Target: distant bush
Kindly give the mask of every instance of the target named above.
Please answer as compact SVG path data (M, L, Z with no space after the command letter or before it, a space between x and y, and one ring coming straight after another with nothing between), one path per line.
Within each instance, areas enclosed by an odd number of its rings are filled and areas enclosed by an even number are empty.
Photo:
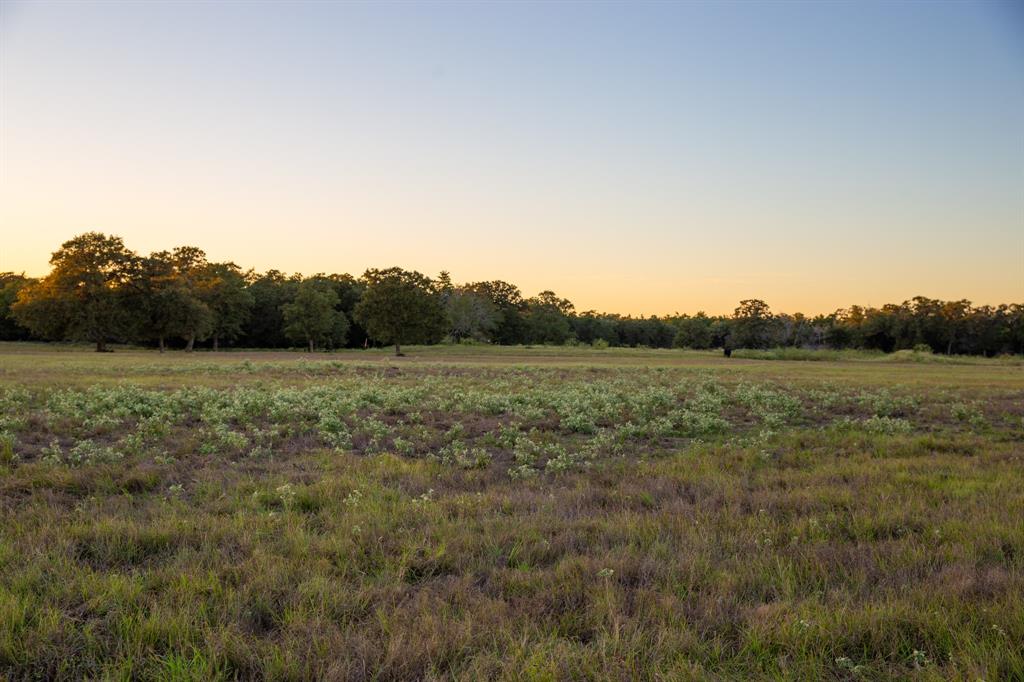
M957 365L990 363L994 361L1000 364L1015 366L1021 366L1024 362L1020 356L1004 355L993 358L985 358L976 356L935 354L930 351L925 353L914 350L900 350L884 355L878 359L886 362L905 363L920 363Z
M846 350L807 349L796 348L775 348L766 350L744 349L737 349L732 352L732 357L748 359L771 360L811 361L830 361L864 359L876 359L884 356L883 351Z
M595 349L606 349L610 347L608 341L602 338L598 338L593 341L591 345Z
M733 358L760 360L817 361L862 361L907 363L978 364L996 362L1013 366L1024 366L1024 360L1020 356L1004 355L993 358L984 358L976 356L956 355L941 355L933 353L930 349L925 352L917 350L901 350L889 353L879 350L839 350L788 348L774 348L765 350L747 349L737 349L731 352Z

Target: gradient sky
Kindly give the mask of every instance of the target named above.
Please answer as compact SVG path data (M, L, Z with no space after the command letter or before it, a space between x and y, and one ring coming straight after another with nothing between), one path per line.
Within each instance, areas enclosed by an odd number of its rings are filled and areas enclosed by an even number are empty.
M63 241L87 229L116 233L140 253L191 243L248 268L354 273L395 264L434 275L446 268L456 281L499 278L517 283L528 296L548 287L584 308L638 314L731 310L741 298L760 297L780 311L827 312L852 303L879 305L921 295L989 303L1024 301L1024 11L1020 2L767 3L483 3L3 2L0 21L0 269L45 274L50 253Z

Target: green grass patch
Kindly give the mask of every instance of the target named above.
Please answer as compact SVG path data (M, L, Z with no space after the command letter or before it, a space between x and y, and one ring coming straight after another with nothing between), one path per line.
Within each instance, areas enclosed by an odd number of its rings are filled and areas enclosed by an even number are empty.
M858 361L770 362L689 353L486 348L412 349L409 359L343 354L310 359L297 354L183 354L36 352L19 346L0 354L0 673L3 679L301 680L306 679L639 679L1024 679L1024 544L1021 430L1024 417L1024 378L1015 366Z

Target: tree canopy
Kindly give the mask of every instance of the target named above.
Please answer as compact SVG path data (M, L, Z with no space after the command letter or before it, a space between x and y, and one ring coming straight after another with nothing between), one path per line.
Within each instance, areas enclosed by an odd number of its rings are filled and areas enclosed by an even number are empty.
M313 352L317 346L328 344L343 345L348 330L349 324L345 314L336 309L341 299L328 282L316 279L302 281L298 286L293 300L281 306L285 332L290 338L307 344L309 352Z
M438 288L432 280L418 272L395 267L384 270L370 269L365 272L362 279L366 285L366 289L354 312L356 319L363 325L370 337L383 343L395 345L395 355L401 355L401 344L426 343L435 343L443 338L448 322Z
M363 347L373 344L394 345L397 354L403 345L443 341L506 344L589 344L691 349L792 347L869 349L887 352L927 347L935 353L992 355L1024 352L1024 304L975 305L965 299L946 301L921 296L877 308L853 305L830 314L810 316L774 312L763 299L743 299L731 315L679 315L636 317L589 311L578 313L571 301L547 289L527 299L516 285L497 279L458 284L445 270L435 278L399 268L367 269L359 279L347 274L289 275L273 269L263 273L245 271L232 262L211 262L201 248L187 245L141 257L127 248L120 238L90 231L66 242L52 255L50 272L40 280L13 273L0 273L0 340L44 339L89 341L102 351L111 342L131 342L190 349L200 344L217 349L224 345L283 348L299 344L308 350Z
M66 242L50 257L51 272L41 280L23 287L12 307L15 319L31 331L43 337L72 340L84 340L94 343L97 351L103 351L109 341L124 337L130 326L130 316L124 302L127 286L135 269L137 258L124 244L121 238L90 231Z

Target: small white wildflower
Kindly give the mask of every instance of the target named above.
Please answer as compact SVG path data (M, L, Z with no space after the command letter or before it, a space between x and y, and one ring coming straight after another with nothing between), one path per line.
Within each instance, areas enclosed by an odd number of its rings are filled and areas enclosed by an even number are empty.
M276 491L283 505L287 508L291 507L295 500L296 494L289 482L276 488Z

